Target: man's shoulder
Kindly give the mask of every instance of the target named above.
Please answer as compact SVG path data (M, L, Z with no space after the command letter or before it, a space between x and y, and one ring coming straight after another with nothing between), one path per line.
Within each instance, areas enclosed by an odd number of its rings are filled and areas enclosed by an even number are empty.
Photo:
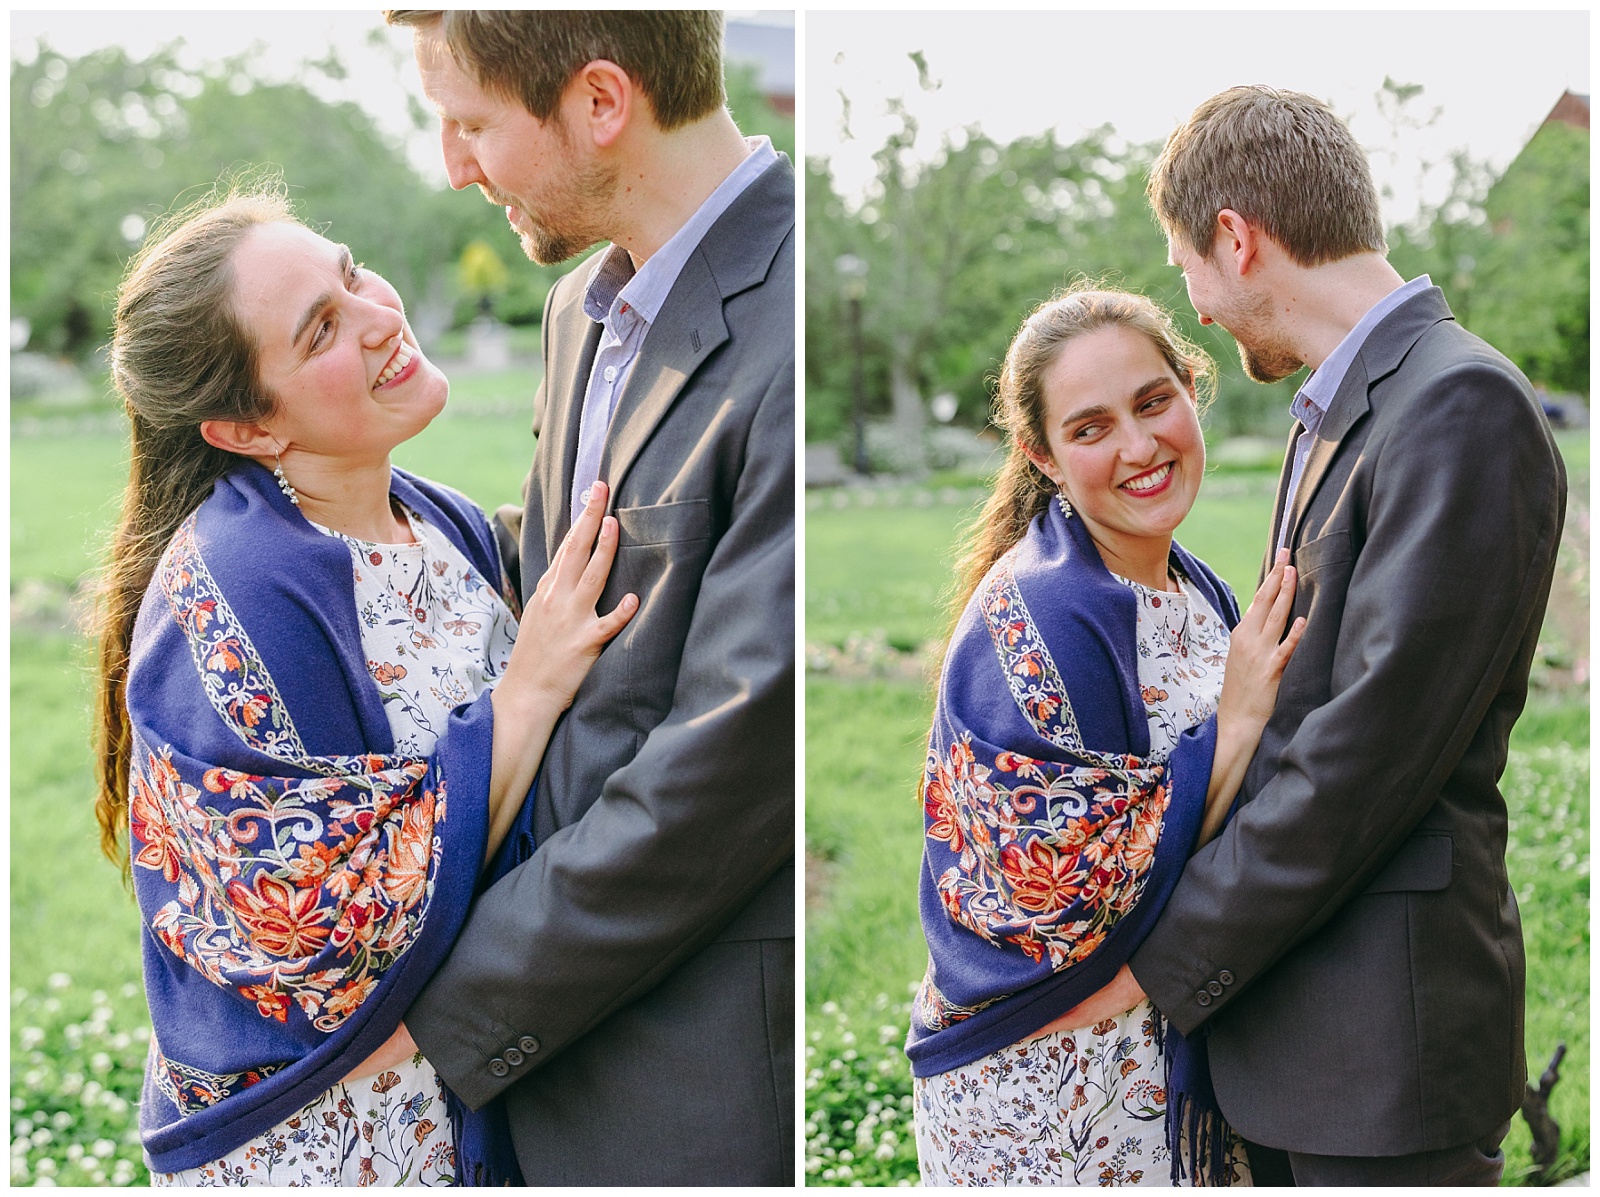
M1436 323L1424 332L1397 370L1397 380L1421 389L1431 389L1442 384L1468 384L1521 393L1530 404L1535 401L1532 385L1519 367L1490 343L1464 327L1455 318Z
M795 205L795 185L793 171L782 158L743 191L707 232L698 248L725 298L752 289L793 302Z

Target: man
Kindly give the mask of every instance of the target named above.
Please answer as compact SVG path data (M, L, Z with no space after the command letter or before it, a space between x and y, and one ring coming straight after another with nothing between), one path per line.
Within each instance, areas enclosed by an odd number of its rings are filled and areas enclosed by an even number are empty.
M1280 482L1268 557L1287 546L1300 575L1295 613L1309 619L1228 827L1193 857L1162 917L1105 999L1119 1009L1143 990L1184 1035L1206 1034L1215 1094L1225 1118L1247 1140L1256 1184L1497 1184L1504 1161L1498 1148L1523 1089L1523 945L1504 860L1508 813L1497 788L1545 609L1564 512L1565 473L1528 382L1506 359L1457 324L1426 275L1407 283L1389 266L1375 189L1362 150L1325 105L1300 94L1248 86L1207 99L1171 138L1151 171L1150 197L1202 323L1218 322L1234 336L1250 377L1266 383L1312 367L1291 409L1298 420Z
M529 1184L791 1184L793 1179L794 465L794 183L791 165L763 138L743 139L723 106L720 16L711 12L390 12L390 22L412 27L424 90L438 110L449 181L503 206L530 259L555 263L606 239L612 246L555 285L544 312L540 434L522 523L521 577L530 594L596 480L605 484L622 539L601 609L634 592L640 612L601 656L551 740L536 791L534 855L482 895L453 953L406 1017L416 1043L454 1091L475 1109L502 1094L522 1174Z

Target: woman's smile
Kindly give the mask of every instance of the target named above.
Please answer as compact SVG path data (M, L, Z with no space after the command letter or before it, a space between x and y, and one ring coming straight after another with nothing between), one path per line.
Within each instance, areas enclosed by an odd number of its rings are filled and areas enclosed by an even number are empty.
M376 391L381 390L410 378L416 371L420 354L402 337L393 354L385 365L372 389Z
M1170 461L1138 475L1120 484L1119 489L1142 498L1154 496L1165 492L1169 487L1174 470L1175 462Z

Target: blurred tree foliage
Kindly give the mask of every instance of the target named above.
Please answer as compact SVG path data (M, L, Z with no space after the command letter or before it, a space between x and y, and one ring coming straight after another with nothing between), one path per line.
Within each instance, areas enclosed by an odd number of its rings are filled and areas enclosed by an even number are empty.
M1544 124L1498 179L1491 179L1483 168L1458 154L1450 197L1409 227L1395 231L1391 258L1404 274L1427 272L1444 288L1459 321L1511 358L1533 381L1555 391L1589 393L1590 266L1589 239L1589 132L1556 122Z
M848 423L851 366L846 307L836 261L848 253L868 262L863 334L869 413L883 414L924 397L947 390L959 398L957 421L981 427L987 417L990 390L1008 341L1028 309L1081 278L1143 291L1173 310L1183 331L1223 366L1211 422L1229 433L1285 425L1290 384L1263 387L1243 379L1232 339L1215 326L1201 327L1188 303L1180 274L1167 264L1167 246L1143 196L1155 146L1126 144L1107 125L1076 142L1061 145L1053 132L1001 145L974 128L947 135L940 155L922 164L909 152L917 132L914 120L900 107L901 128L876 155L877 174L860 209L849 211L834 189L825 160L807 162L806 219L806 432L808 439L837 439Z
M868 263L862 311L865 386L869 415L895 414L902 427L906 406L944 390L959 397L957 422L983 427L995 376L1011 335L1027 311L1062 286L1084 277L1143 291L1173 311L1183 331L1218 363L1217 401L1206 419L1213 435L1285 432L1290 422L1285 411L1302 374L1269 387L1245 379L1232 338L1217 326L1200 327L1144 195L1149 165L1160 145L1129 145L1107 126L1067 145L1050 133L1001 146L974 128L949 134L931 163L912 155L917 126L903 106L891 106L902 126L875 155L877 173L857 208L839 197L824 159L808 160L806 198L806 433L808 440L841 440L849 426L852 350L839 258L848 253ZM1407 277L1426 271L1443 287L1461 321L1513 358L1536 381L1586 393L1588 369L1588 134L1559 124L1545 127L1497 182L1482 165L1458 155L1447 199L1391 235L1394 265ZM1399 122L1416 124L1406 107L1421 89L1386 82L1383 94Z
M11 312L30 321L34 350L81 357L108 340L116 290L126 263L161 215L203 195L224 173L266 168L280 169L301 216L390 280L405 298L417 323L436 331L474 316L477 296L464 293L456 267L468 245L480 241L510 261L505 289L496 294L495 312L510 323L538 322L548 290L566 267L542 268L524 260L500 208L429 185L411 168L400 145L380 131L355 103L324 101L309 84L315 71L339 79L344 71L335 53L305 66L300 80L272 83L259 79L246 55L195 72L182 67L171 47L140 61L113 47L73 60L41 44L32 62L11 64ZM770 109L747 67L729 71L730 104L748 131L769 133L780 147L793 154L793 122ZM416 105L412 119L424 128L433 117Z

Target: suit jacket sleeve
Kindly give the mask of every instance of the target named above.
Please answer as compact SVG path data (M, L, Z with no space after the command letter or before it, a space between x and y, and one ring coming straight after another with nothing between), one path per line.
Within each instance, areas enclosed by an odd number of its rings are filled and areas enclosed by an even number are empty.
M476 1108L660 980L722 929L794 852L794 359L792 349L758 405L735 488L731 522L712 552L699 589L669 714L646 737L632 761L609 777L598 800L575 823L563 828L481 899L454 952L406 1017L418 1044L455 1091ZM497 1077L493 1065L509 1046L528 1057L524 1065Z
M1477 730L1546 592L1560 526L1563 477L1538 413L1509 373L1482 361L1447 369L1427 382L1396 432L1363 447L1376 455L1361 527L1349 528L1352 567L1342 617L1333 635L1331 677L1296 679L1291 660L1279 702L1294 684L1325 684L1328 694L1288 737L1274 772L1217 837L1192 857L1160 921L1129 964L1155 1005L1186 1034L1222 1009L1281 955L1312 932L1367 884L1429 809ZM1226 971L1220 996L1197 1000Z

